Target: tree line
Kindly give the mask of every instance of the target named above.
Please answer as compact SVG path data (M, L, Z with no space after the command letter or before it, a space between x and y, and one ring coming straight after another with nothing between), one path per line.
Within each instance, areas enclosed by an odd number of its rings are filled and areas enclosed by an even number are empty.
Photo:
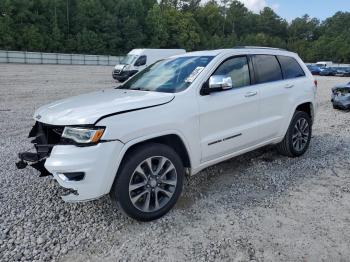
M297 52L305 61L312 62L320 60L327 60L346 63L350 63L350 12L339 12L324 21L306 15L295 19L289 23L267 6L258 14L249 11L241 2L234 0L211 1L203 3L199 0L41 0L0 0L0 49L11 50L97 54L122 55L134 48L142 47L163 48L183 48L188 51L208 49L225 48L246 45L253 45L279 47Z

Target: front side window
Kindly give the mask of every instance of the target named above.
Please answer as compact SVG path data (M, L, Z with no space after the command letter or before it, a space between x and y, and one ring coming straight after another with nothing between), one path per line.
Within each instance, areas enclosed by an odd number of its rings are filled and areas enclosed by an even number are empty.
M147 57L144 55L143 55L139 57L136 61L134 65L137 66L141 66L146 65L147 61Z
M185 90L195 79L209 63L213 58L213 56L182 56L184 57L171 58L159 61L148 67L137 74L118 88L123 89L150 91L174 93Z
M233 85L233 88L236 88L250 85L250 78L248 62L247 57L243 56L241 57L237 57L231 58L222 63L217 69L214 73L213 75L222 75L226 77L231 77Z
M256 79L257 84L271 82L281 80L283 79L282 72L278 61L276 57L272 55L254 55L253 58L254 64L254 68Z
M294 58L285 56L277 56L278 59L281 65L284 79L288 79L300 77L305 76L305 74L304 72L299 64Z
M137 56L128 54L129 55L124 56L120 61L120 64L124 64L128 65L133 63L136 60Z

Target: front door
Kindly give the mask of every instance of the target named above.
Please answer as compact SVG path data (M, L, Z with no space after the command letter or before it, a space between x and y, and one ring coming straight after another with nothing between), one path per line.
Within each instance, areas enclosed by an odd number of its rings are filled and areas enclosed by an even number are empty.
M205 162L249 147L257 143L261 140L258 129L259 123L259 90L257 86L251 85L250 70L247 56L244 56L227 58L216 70L213 75L221 75L232 78L233 85L232 89L213 92L208 95L203 95L199 97L200 116L200 134L202 153L201 162Z

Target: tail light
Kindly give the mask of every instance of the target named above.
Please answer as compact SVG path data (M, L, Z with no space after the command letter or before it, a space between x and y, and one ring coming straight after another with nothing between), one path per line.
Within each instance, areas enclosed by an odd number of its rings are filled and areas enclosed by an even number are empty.
M314 84L317 89L318 86L318 81L316 80L314 80Z

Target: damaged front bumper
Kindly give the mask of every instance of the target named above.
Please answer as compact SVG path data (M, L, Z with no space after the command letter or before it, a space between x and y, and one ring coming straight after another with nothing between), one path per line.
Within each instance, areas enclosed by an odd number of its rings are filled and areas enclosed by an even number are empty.
M30 133L29 137L34 137L36 138L32 141L36 152L25 152L19 154L20 161L16 164L18 168L25 168L28 164L36 169L40 171L40 176L53 175L54 179L63 187L77 192L61 197L65 202L76 202L92 200L108 194L113 183L118 167L118 162L119 156L124 144L117 140L100 143L92 146L81 147L74 145L60 144L60 128L37 123Z
M20 160L16 164L17 169L23 169L27 167L28 163L32 167L36 169L40 172L40 176L46 176L51 175L45 167L44 165L47 157L49 157L53 147L60 142L60 138L63 131L63 127L57 126L46 125L39 122L36 122L29 133L28 138L34 138L31 142L33 145L33 152L28 151L19 153L18 156Z

